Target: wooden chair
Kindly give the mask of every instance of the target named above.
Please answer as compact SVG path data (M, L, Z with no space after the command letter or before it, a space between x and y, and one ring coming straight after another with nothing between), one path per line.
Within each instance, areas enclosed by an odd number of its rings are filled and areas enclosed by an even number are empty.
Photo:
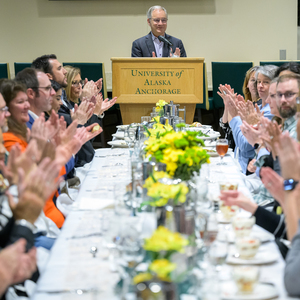
M9 63L0 63L0 78L5 78L10 79Z

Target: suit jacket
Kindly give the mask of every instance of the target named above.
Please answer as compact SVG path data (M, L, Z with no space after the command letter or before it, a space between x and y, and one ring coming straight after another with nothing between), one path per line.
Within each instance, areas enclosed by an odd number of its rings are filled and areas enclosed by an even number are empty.
M155 52L156 57L157 55L152 38L152 36L151 31L149 34L134 41L132 45L132 48L131 57L152 57L152 52ZM173 45L172 48L173 53L177 47L180 49L180 55L181 57L185 57L187 56L182 42L181 40L171 36L167 34L165 34L165 38L169 40ZM170 49L170 47L166 44L164 44L163 49L163 57L169 57Z

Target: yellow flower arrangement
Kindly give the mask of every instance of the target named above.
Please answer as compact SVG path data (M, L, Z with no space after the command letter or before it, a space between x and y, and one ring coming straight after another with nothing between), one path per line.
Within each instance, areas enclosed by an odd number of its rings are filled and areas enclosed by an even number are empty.
M154 254L149 256L153 259L151 259L147 272L140 273L136 275L133 279L133 283L137 284L144 281L148 281L155 277L161 280L167 281L171 281L171 273L176 269L177 265L171 262L170 259L171 254L175 252L184 252L184 247L188 245L188 240L184 238L178 233L174 233L170 231L166 228L162 226L159 226L150 238L145 239L144 249L151 252L148 252Z
M135 284L139 284L138 283L151 280L153 277L153 275L152 274L148 272L143 272L145 273L140 273L136 275L133 279L133 283Z
M169 276L172 271L176 269L176 264L171 262L167 259L163 258L164 259L157 259L152 262L149 266L149 270L153 272L157 275L159 279L166 281L170 281L170 277Z
M156 111L159 111L167 104L169 103L164 100L159 100L156 104Z
M159 207L164 206L168 203L169 199L173 200L174 204L178 204L178 202L183 203L186 201L186 196L189 191L188 187L184 182L177 184L165 184L158 181L159 179L164 178L172 178L166 172L161 171L159 172L153 172L152 176L148 177L145 181L144 187L147 188L147 195L152 198L152 201L145 202L144 204L148 204L152 206Z
M158 252L165 251L173 251L184 252L184 247L188 245L188 240L184 238L177 232L172 232L166 228L160 225L150 238L146 238L145 240L144 249L148 251Z
M189 180L192 176L194 171L198 172L200 170L202 163L209 163L209 154L202 147L204 144L202 139L197 137L198 133L189 131L185 132L176 132L169 130L159 130L158 127L151 134L148 140L145 148L146 156L154 157L156 161L164 163L167 165L167 171L169 175L184 180Z

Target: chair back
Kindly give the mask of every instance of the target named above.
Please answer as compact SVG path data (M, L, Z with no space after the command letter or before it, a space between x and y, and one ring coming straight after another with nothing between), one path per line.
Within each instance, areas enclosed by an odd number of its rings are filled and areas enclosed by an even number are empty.
M5 78L10 79L9 63L0 63L0 78Z
M222 98L217 94L219 85L222 84L230 84L232 88L234 88L235 92L239 94L243 95L242 90L243 84L245 77L246 72L253 66L253 62L212 62L212 72L213 94L213 102L214 108L223 108L224 104Z
M22 63L14 62L14 67L15 75L16 77L17 73L21 71L26 68L30 68L31 67L31 63Z
M284 60L279 60L277 61L260 61L260 66L267 65L274 65L279 67L284 64L286 63L295 62L299 64L300 64L300 61Z
M102 63L91 63L71 62L65 62L64 61L63 66L67 66L68 65L79 68L81 71L81 76L83 80L86 78L89 80L97 81L98 79L103 78L103 84L101 92L102 92L104 100L105 98L106 100L107 96L106 78L105 75L104 64Z

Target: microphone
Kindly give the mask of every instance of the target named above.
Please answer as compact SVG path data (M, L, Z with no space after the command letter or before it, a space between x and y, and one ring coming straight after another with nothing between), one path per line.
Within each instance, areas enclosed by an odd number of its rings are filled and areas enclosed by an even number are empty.
M163 42L169 46L173 46L173 44L167 39L163 36L161 35L159 35L158 38L161 42Z

